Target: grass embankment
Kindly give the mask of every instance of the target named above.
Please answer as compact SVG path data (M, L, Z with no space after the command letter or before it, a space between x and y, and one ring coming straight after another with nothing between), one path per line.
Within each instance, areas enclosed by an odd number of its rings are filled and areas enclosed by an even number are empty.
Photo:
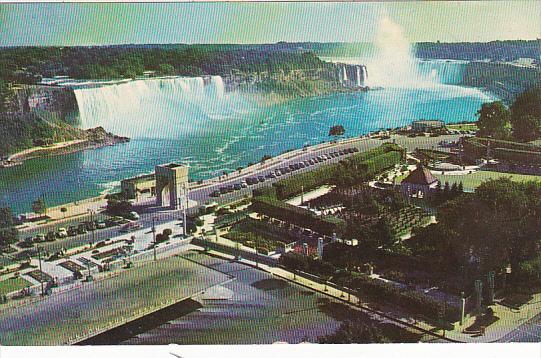
M528 175L518 174L504 173L488 171L477 171L470 174L460 175L444 175L433 173L440 181L443 184L448 181L450 185L456 184L463 183L464 189L474 190L484 182L493 179L505 178L509 178L514 181L518 182L531 181L541 182L541 176Z
M31 283L23 278L18 277L16 278L11 278L1 281L0 282L0 296L21 290L21 289L26 287L31 286Z
M541 176L517 174L488 171L476 171L469 174L455 175L446 175L438 174L438 171L432 171L433 175L441 181L442 187L447 181L450 185L462 183L465 190L474 190L484 182L493 179L495 180L501 178L509 178L514 181L518 182L531 181L541 182ZM396 183L398 184L410 173L396 177Z

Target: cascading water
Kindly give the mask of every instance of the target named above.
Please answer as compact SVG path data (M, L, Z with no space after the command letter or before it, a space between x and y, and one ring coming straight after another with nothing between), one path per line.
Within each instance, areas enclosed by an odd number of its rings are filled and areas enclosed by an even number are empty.
M367 86L368 82L368 75L367 70L365 65L361 66L362 72L362 82L363 86Z
M356 83L358 87L360 87L362 86L361 79L361 66L356 66Z
M375 56L370 59L367 63L367 67L370 68L371 74L369 84L365 79L365 85L388 87L430 87L443 84L460 84L462 80L462 75L464 67L464 62L456 61L443 61L439 60L421 61L414 56L410 43L405 36L401 27L386 16L383 16L378 25L378 30L375 43L377 50Z
M100 126L116 134L133 137L172 138L182 133L205 130L209 125L210 120L223 119L231 117L240 112L250 111L254 103L240 94L232 93L225 93L223 79L219 76L213 76L207 81L201 77L179 77L137 80L121 83L91 88L78 88L74 90L79 109L80 121L80 126L84 129Z

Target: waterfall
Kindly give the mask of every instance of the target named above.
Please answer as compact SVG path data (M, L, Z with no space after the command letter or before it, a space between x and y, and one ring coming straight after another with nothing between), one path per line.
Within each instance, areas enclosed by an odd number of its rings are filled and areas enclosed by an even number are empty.
M361 87L362 86L361 81L361 66L355 66L356 68L356 83L357 87Z
M363 86L367 86L368 84L368 77L367 70L365 65L363 65L361 66L362 72L362 80Z
M213 76L207 80L201 77L174 77L137 80L107 85L73 89L79 109L80 128L86 129L100 126L116 134L134 137L172 138L182 133L208 129L210 120L229 118L240 112L245 111L253 104L242 95L234 93L225 93L223 79L219 76Z

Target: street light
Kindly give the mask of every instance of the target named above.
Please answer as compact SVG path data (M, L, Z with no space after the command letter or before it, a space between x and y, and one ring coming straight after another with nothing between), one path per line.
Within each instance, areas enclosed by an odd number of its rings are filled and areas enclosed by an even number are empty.
M153 243L153 251L154 261L158 260L157 259L156 252L156 233L155 222L155 218L153 215L152 220L152 225Z
M94 244L95 240L95 235L94 218L94 210L90 209L86 210L90 213L90 222L89 229L91 229L92 235L91 248L93 244Z
M38 246L37 250L38 252L39 267L40 273L43 273L42 268L41 251L41 247ZM41 295L44 296L44 285L42 277L40 277L41 291Z

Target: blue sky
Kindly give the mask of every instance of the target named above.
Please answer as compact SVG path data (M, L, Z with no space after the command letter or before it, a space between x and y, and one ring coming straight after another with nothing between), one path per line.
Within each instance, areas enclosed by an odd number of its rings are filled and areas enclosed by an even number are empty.
M0 45L98 45L132 43L273 43L279 41L368 42L373 40L377 23L384 12L403 28L405 36L411 41L483 41L513 39L533 39L541 37L541 6L539 1L508 1L422 2L374 3L160 3L116 4L106 3L82 4L40 3L18 4L0 4Z

